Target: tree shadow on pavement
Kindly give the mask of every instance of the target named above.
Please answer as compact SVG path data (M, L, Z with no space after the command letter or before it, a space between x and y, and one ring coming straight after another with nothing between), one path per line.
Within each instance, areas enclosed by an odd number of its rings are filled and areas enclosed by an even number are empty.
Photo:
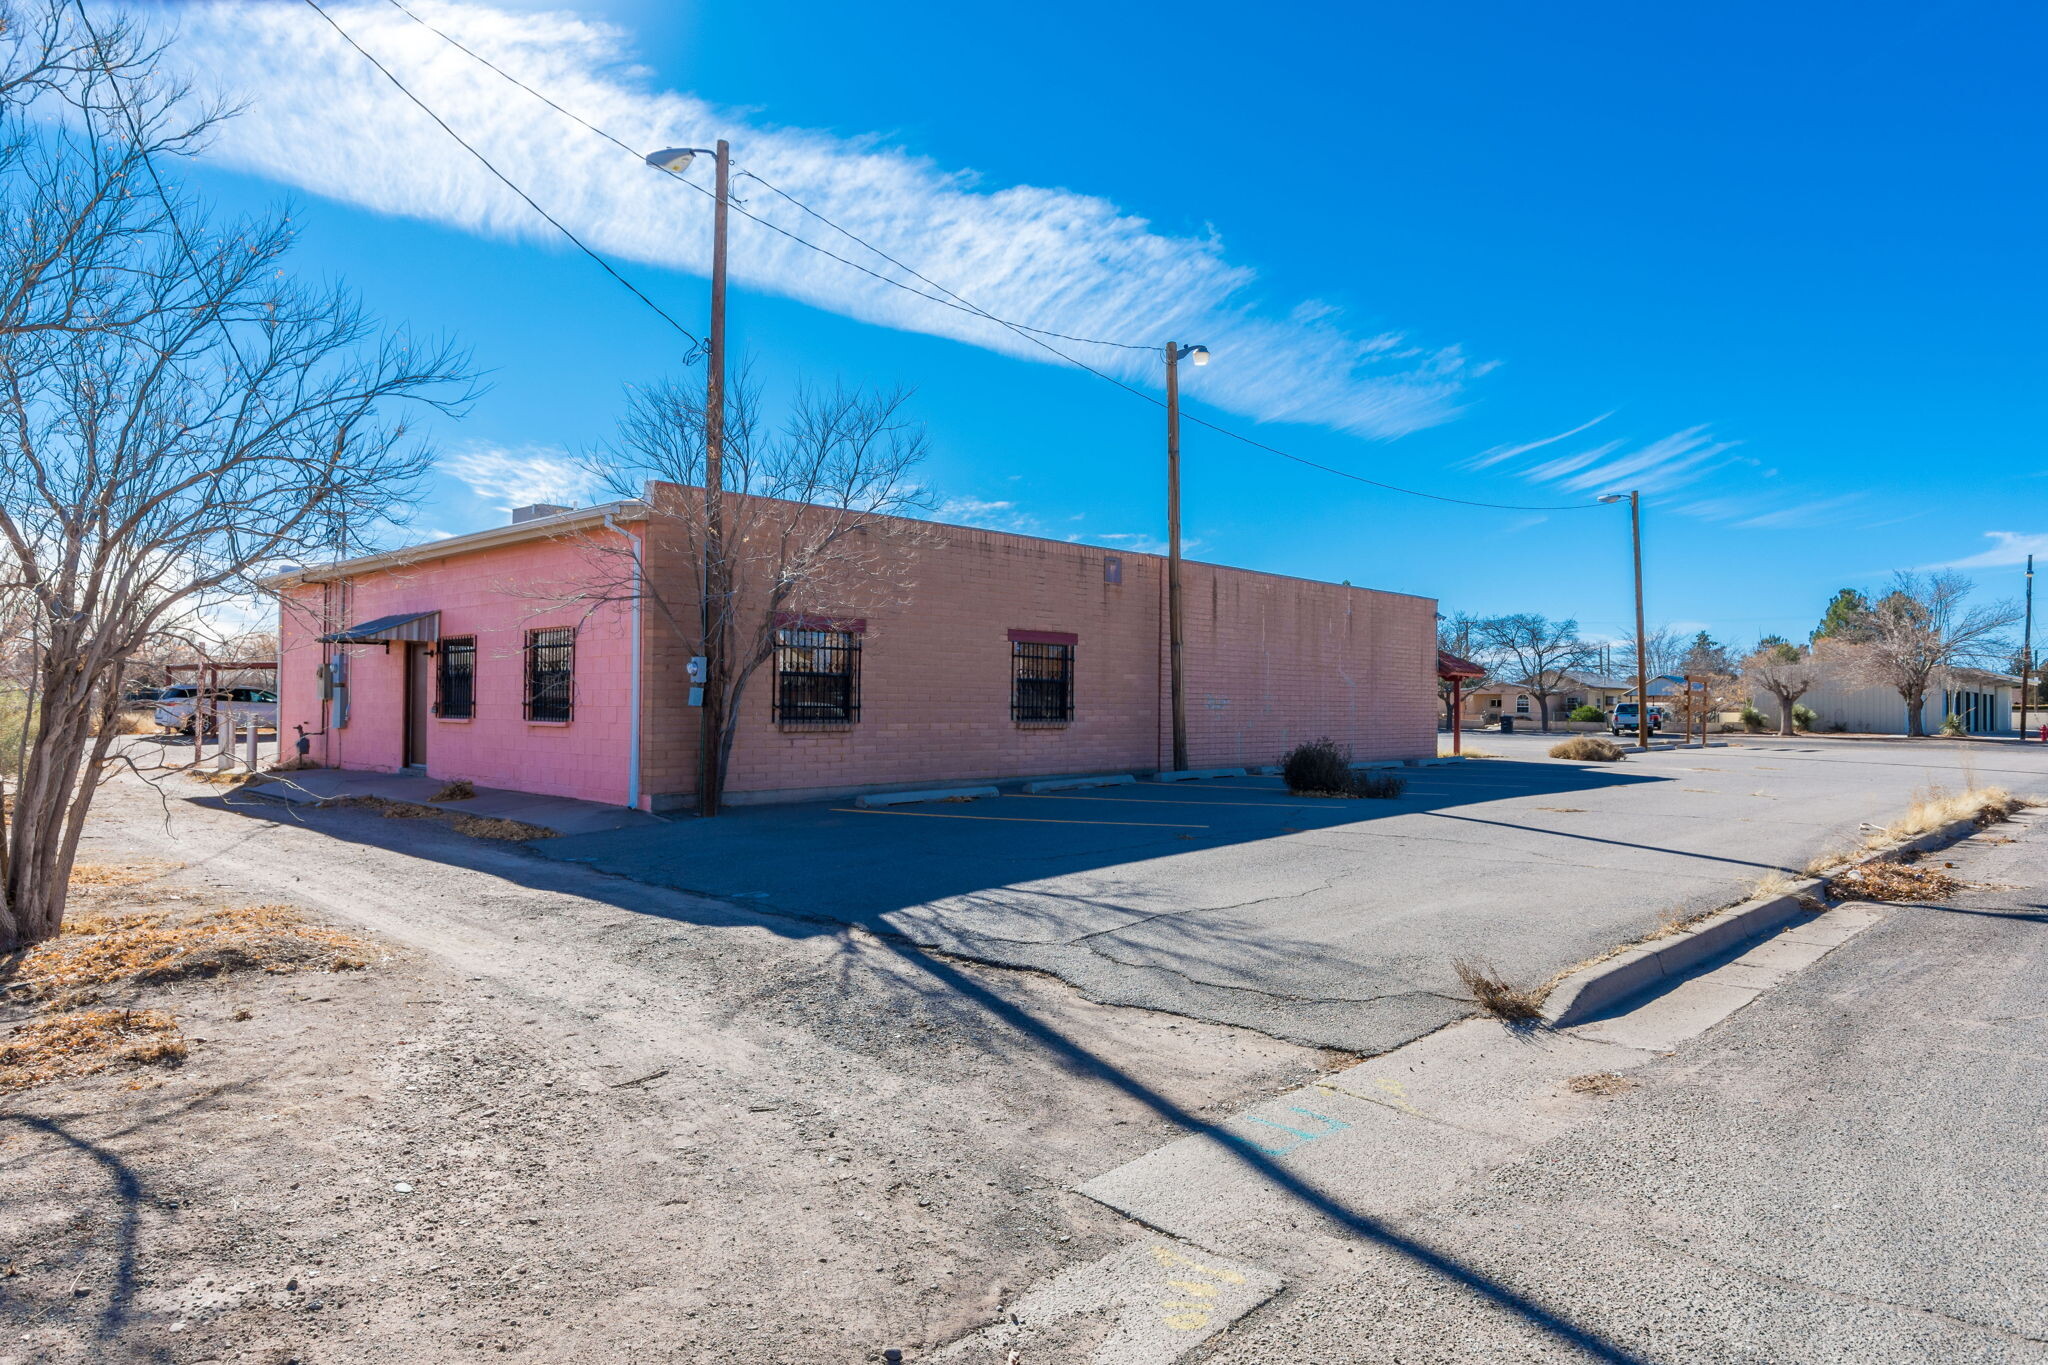
M1114 1089L1180 1131L1209 1137L1292 1202L1348 1233L1403 1257L1592 1360L1618 1365L1650 1365L1645 1359L1492 1277L1401 1233L1386 1221L1349 1207L1343 1200L1307 1182L1254 1143L1208 1120L979 980L961 965L881 925L856 938L842 921L791 917L775 908L701 897L532 856L530 849L488 847L451 833L377 828L382 822L358 812L334 812L342 819L319 821L323 832L419 857L430 857L546 891L589 899L644 915L713 928L756 927L789 938L831 937L840 941L834 987L866 1012L900 1010L909 1002L872 999L875 981L859 979L862 953L882 953L923 1005L965 1025L978 1043L998 1052L1006 1035L1048 1057L1069 1075ZM1305 945L1268 941L1257 948L1278 955L1304 951ZM300 819L299 813L249 808L243 812L270 819ZM768 991L752 1007L766 1008L776 992Z

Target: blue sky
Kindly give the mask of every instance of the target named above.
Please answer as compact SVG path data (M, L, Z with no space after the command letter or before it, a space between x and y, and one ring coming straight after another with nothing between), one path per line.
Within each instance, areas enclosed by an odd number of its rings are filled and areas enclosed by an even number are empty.
M1255 17L1241 6L991 8L787 3L448 4L410 6L636 146L733 139L736 158L994 312L1035 326L1132 342L1204 341L1215 363L1190 376L1188 410L1304 456L1390 482L1496 503L1576 504L1613 485L1645 488L1650 618L1735 639L1808 630L1835 587L1876 585L1894 569L1963 564L1993 597L2017 594L2025 549L2048 555L2048 455L2041 447L2043 108L2030 62L2048 37L2044 12L2021 4L1327 6ZM303 270L348 281L387 319L462 338L492 383L468 418L432 431L447 463L415 526L444 534L496 523L508 501L558 484L564 456L609 434L626 384L677 370L681 340L494 184L298 3L175 6L183 62L248 105L189 179L231 209L292 201ZM1163 534L1159 410L959 313L915 299L743 223L735 229L732 334L774 396L801 378L912 386L934 442L927 479L958 520L1146 549ZM1625 512L1501 512L1398 496L1318 473L1193 427L1185 443L1185 523L1197 558L1439 597L1445 611L1541 611L1619 635L1630 607ZM329 12L693 330L704 318L708 200L661 178L446 48L386 3L356 0ZM1156 393L1157 371L1138 353L1059 345ZM749 207L823 242L830 237L742 180Z

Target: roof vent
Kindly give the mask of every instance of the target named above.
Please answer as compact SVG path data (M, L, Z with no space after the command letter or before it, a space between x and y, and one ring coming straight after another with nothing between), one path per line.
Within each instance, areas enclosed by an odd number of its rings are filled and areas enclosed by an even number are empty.
M572 511L570 506L544 503L537 503L513 509L511 515L512 525Z

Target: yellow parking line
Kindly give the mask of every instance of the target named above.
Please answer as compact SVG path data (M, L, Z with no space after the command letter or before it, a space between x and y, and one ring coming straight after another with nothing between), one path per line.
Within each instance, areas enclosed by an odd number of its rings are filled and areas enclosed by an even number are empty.
M837 813L860 813L1009 822L1052 823L1186 829L1205 829L1211 826L1204 824L1180 824L1153 822L1135 822L988 816L930 812L919 812L889 809L847 808L831 808Z

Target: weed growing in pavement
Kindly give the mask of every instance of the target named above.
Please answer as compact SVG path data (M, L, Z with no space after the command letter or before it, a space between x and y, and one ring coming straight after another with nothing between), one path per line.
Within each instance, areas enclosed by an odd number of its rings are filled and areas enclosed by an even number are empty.
M1609 740L1598 736L1581 735L1563 741L1553 746L1548 752L1551 758L1581 761L1597 761L1606 762L1621 761L1624 757L1623 749Z
M1788 873L1779 869L1772 869L1756 880L1750 888L1749 899L1765 899L1789 894L1796 889L1796 880Z
M1541 1004L1545 991L1541 988L1517 987L1494 975L1490 968L1463 959L1452 962L1453 969L1474 1000L1484 1012L1513 1027L1529 1027L1541 1021Z
M1608 1072L1594 1072L1571 1077L1567 1082L1567 1088L1573 1093L1604 1098L1610 1098L1638 1088L1639 1082L1616 1073Z
M1405 779L1384 770L1353 771L1350 750L1324 737L1296 745L1283 756L1280 763L1283 778L1292 794L1307 796L1397 799L1405 789Z

